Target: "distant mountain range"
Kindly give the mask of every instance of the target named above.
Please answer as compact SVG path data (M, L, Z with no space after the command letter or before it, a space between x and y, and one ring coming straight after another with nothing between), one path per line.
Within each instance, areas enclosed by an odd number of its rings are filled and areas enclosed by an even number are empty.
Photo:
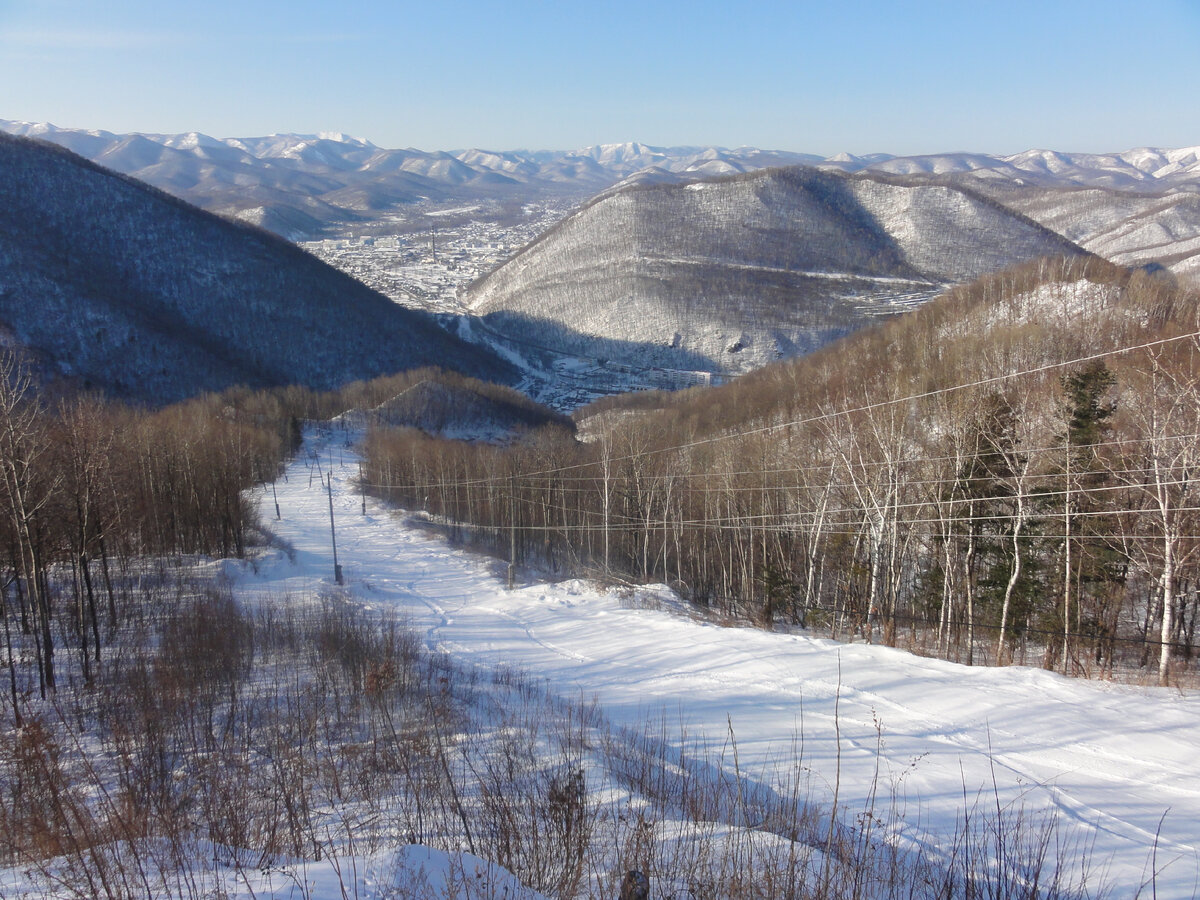
M846 171L868 171L897 175L946 175L967 174L981 178L1057 187L1076 186L1142 190L1154 192L1176 189L1200 190L1200 147L1171 150L1141 148L1119 153L1067 153L1050 150L1031 150L1005 157L974 153L950 153L903 157L855 157L846 155L830 158L825 164L839 166Z
M210 211L252 222L292 239L319 237L330 225L368 221L397 206L422 200L438 202L485 197L522 201L536 195L570 196L581 200L638 171L654 166L701 176L734 173L772 165L787 165L816 161L811 155L744 150L730 151L701 148L656 149L639 144L610 145L576 152L496 152L472 150L450 152L379 148L369 142L339 134L297 135L219 139L196 133L176 135L120 134L0 120L0 130L54 142L106 167L133 176Z
M519 200L549 194L583 199L631 178L638 182L693 180L781 166L807 166L844 172L873 172L971 184L1032 217L1098 253L1113 252L1136 264L1158 257L1164 233L1173 241L1200 240L1200 217L1193 197L1200 192L1200 148L1173 150L1142 149L1106 154L1073 154L1052 150L1030 150L1009 157L959 152L921 156L831 156L751 148L658 148L639 143L607 144L571 151L389 150L343 134L278 134L256 138L214 138L201 134L123 134L0 120L0 130L50 140L108 168L133 176L206 209L250 221L292 239L311 238L338 224L373 221L391 208L424 199L434 202L485 197ZM1040 191L1077 191L1081 188L1101 191L1084 204L1107 214L1087 217L1091 227L1062 230L1063 209L1076 209L1079 200L1044 196ZM1113 219L1123 211L1137 221L1130 228Z
M152 187L110 171L45 142L0 134L0 318L7 340L31 348L51 371L120 397L156 404L241 383L256 387L299 383L318 389L420 366L439 365L482 378L511 380L515 373L507 363L446 333L431 317L399 306L273 234L206 213Z
M870 318L927 300L947 286L1045 255L1083 255L1079 246L981 194L963 187L865 172L850 174L806 168L787 168L683 184L635 184L603 194L472 287L468 304L492 329L512 338L581 355L685 369L733 373L750 371L774 360L808 352L863 325Z
M833 171L896 175L958 185L967 184L1088 249L1127 265L1161 262L1181 275L1200 274L1200 148L1135 150L1104 154L1032 150L1006 157L967 152L901 157L884 154L823 156L752 148L653 147L638 143L610 144L570 151L431 151L379 148L368 141L339 134L297 135L218 139L196 133L174 135L120 134L0 120L0 130L42 138L66 147L106 167L129 174L213 212L249 221L292 239L314 238L346 224L374 222L391 211L421 200L439 202L486 197L518 204L534 197L556 196L583 200L599 192L631 183L670 183L744 173L770 167L802 165Z
M611 364L734 374L813 349L879 315L917 305L946 287L1039 255L1093 252L1124 265L1153 267L1186 278L1200 276L1200 149L1138 150L1106 155L1032 151L1007 157L960 153L913 157L830 157L746 148L657 148L631 142L570 151L390 150L340 134L217 139L202 135L122 135L0 120L0 130L43 139L0 138L0 317L19 341L36 348L59 369L117 394L156 401L235 383L327 385L434 362L480 377L505 380L536 355L544 375L558 353ZM477 318L458 323L461 336L498 348L510 362L451 337L428 317L406 311L268 233L297 238L350 229L385 229L411 205L481 200L480 216L552 198L580 208L473 287L468 299ZM205 215L176 197L220 215Z

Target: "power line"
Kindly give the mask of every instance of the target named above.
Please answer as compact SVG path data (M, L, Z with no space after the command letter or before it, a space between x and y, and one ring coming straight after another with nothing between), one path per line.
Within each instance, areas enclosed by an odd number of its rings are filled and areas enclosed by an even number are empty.
M968 462L981 459L1000 459L1006 461L1023 457L1061 453L1067 449L1064 444L1028 448L1017 446L1010 451L986 449L976 453L963 453L934 456L907 456L900 462L881 460L864 460L855 462L852 468L866 470L881 468L906 468L941 462ZM712 470L702 472L638 473L638 480L646 482L664 482L729 479L744 477L759 477L822 472L846 468L845 462L833 461L818 465L730 471ZM1146 438L1119 439L1084 445L1085 450L1145 444ZM600 473L557 478L554 484L577 482L591 484L603 477ZM1188 441L1200 439L1200 432L1155 436L1156 441ZM452 482L461 486L494 483L486 479L469 479ZM1003 477L1047 478L1056 477L1056 473L1030 473ZM968 479L960 476L923 481L919 483L952 483ZM599 467L603 461L594 460L561 469ZM1118 474L1150 470L1128 469L1120 470L1106 469L1105 473ZM519 479L525 477L529 480L547 477L546 471L534 475L513 477ZM758 490L759 485L745 488L723 486L724 490ZM369 483L368 487L381 488L396 486L384 483ZM771 489L794 489L795 485L771 485ZM624 472L609 477L620 477Z
M966 485L973 481L996 484L1015 489L1010 493L974 496L965 494L944 496L930 494L918 499L900 503L880 502L876 507L891 510L1008 502L1024 497L1033 503L1067 495L1084 497L1107 492L1124 492L1147 493L1163 488L1200 486L1200 471L1193 477L1133 481L1128 476L1153 474L1152 468L1105 469L1083 474L1106 478L1127 478L1119 483L1089 487L1077 486L1054 490L1036 486L1039 482L1059 483L1066 476L1061 472L1034 473L1007 477L964 477L933 479L899 479L886 484L888 495L909 494L922 488ZM653 505L666 495L715 497L719 500L731 496L764 497L778 495L788 498L804 496L804 486L785 484L764 484L760 485L702 487L679 486L663 493L645 494ZM380 490L415 493L427 493L432 490L456 490L463 482L444 482L436 479L422 482L374 483L368 486ZM568 487L556 482L548 485L548 496L597 498L600 479L587 479L588 487ZM824 496L857 488L859 484L850 480L822 484L817 492ZM869 504L825 509L825 513L856 512ZM504 486L508 479L499 479L486 483L494 487ZM984 514L967 518L996 518ZM629 496L627 491L618 491L623 496ZM580 511L585 507L573 507Z
M606 463L611 464L711 445L722 441L735 440L802 426L971 389L993 385L1014 379L1035 375L1138 351L1151 349L1182 341L1200 338L1198 331L1114 349L1102 351L999 375L894 398L771 424L735 433L727 433L647 450L641 453L620 455L608 458ZM589 462L558 466L514 474L510 477L520 479L539 477L583 469L597 464ZM488 483L487 479L471 479L459 483L463 485Z

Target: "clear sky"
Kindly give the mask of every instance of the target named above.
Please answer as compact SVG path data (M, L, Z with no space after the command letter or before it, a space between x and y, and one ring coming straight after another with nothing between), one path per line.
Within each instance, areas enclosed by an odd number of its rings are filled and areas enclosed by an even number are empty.
M310 0L0 0L0 117L122 132L203 132L219 137L340 130L391 148L567 149L632 139L655 145L746 145L823 154L885 152L900 154L963 150L1006 154L1037 147L1073 151L1116 151L1138 146L1200 146L1200 0L1159 0L1153 4L1065 0L942 3L695 0L691 3L440 0L359 0L347 3Z

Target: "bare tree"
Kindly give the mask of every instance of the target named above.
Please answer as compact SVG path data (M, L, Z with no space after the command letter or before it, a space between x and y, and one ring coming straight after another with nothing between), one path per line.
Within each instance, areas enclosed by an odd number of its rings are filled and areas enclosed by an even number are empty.
M17 546L17 568L31 601L36 621L40 689L42 696L55 691L54 649L49 591L45 576L44 543L38 515L51 498L60 476L45 472L42 465L52 446L28 366L12 352L0 350L0 471L6 515L11 522Z

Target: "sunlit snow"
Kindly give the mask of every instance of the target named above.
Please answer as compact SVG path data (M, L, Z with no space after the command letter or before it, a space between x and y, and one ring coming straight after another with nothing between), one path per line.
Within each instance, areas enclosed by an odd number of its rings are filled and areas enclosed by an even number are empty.
M314 442L323 470L332 471L338 552L350 592L370 607L397 609L428 642L468 664L509 666L543 679L567 696L593 698L618 726L665 718L720 750L735 735L741 769L769 779L802 770L818 797L831 798L837 782L840 802L852 809L865 803L878 774L885 803L895 803L909 840L935 844L953 830L960 809L981 799L992 808L1057 813L1063 836L1091 849L1093 863L1120 896L1133 896L1156 866L1159 899L1193 897L1200 868L1200 784L1195 775L1195 753L1200 744L1200 696L1181 691L1069 679L1040 669L967 667L864 644L845 645L806 636L716 625L687 615L665 588L605 590L578 579L555 584L533 580L507 591L497 562L452 548L369 499L365 510L352 482L359 462L344 432ZM276 486L283 519L275 522L273 503L263 503L263 520L294 552L294 563L281 553L241 579L239 589L247 596L311 590L333 578L328 500L303 455Z

